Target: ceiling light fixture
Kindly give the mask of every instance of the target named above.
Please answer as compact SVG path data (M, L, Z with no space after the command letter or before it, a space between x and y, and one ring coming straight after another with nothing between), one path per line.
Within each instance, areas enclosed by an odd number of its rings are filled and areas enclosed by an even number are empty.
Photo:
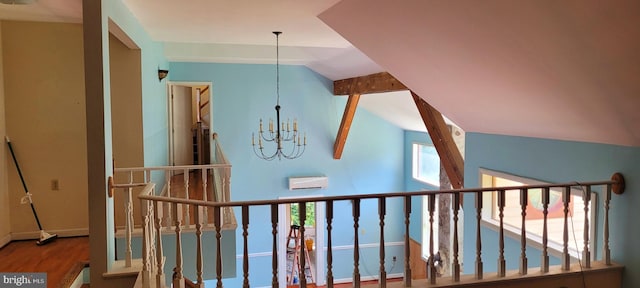
M280 122L280 111L281 107L279 103L279 43L279 35L283 32L274 31L276 38L276 88L277 102L275 107L276 115L275 130L273 119L269 119L269 124L268 131L263 131L263 123L261 118L259 125L258 145L256 149L255 134L252 134L252 144L254 152L259 158L270 161L276 158L280 160L283 158L288 159L294 159L299 157L304 153L306 146L306 133L302 139L298 131L297 120L294 120L291 126L289 120ZM268 142L272 142L276 144L276 152L264 154L264 150L263 141ZM291 146L287 152L283 151L283 146L284 142L289 142Z

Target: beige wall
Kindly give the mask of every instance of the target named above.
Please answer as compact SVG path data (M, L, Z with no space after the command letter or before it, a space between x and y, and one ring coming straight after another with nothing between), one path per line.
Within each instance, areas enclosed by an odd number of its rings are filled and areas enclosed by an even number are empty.
M10 137L20 165L44 229L58 233L62 236L84 234L88 228L87 161L83 49L82 26L77 24L47 23L6 21L2 23L2 40L4 73L6 130ZM19 204L24 192L13 164L7 160L11 225L13 239L28 237L38 229L29 206ZM53 191L50 182L56 178L59 182L59 191Z
M115 167L144 167L144 158L142 116L141 57L139 49L130 49L114 36L110 34L109 41L111 88L112 140L113 156L115 160ZM123 197L125 193L121 190L115 193L114 209L116 226L124 225ZM126 175L116 174L116 183L125 183L129 180ZM136 189L133 195L134 211L138 211L139 202L135 198L140 189ZM140 213L134 213L136 223L140 223ZM135 182L143 182L142 174L138 174Z
M10 241L10 220L8 192L7 177L7 168L8 168L6 160L8 155L8 150L4 138L6 134L4 100L4 84L3 69L1 69L3 65L2 56L2 41L0 41L0 137L2 137L2 144L0 147L0 247L1 247ZM2 23L0 20L0 39L2 39Z

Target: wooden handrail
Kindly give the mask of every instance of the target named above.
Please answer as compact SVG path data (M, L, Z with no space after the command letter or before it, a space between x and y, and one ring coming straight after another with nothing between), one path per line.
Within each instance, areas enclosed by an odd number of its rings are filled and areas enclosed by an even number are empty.
M563 187L584 186L614 185L620 183L615 180L607 180L603 181L579 182L574 182L555 184L543 184L497 187L484 187L446 190L428 190L409 192L396 192L353 195L329 196L301 198L294 198L263 200L219 202L210 202L199 200L174 198L162 196L140 195L139 198L147 200L197 205L211 207L229 207L246 205L251 206L255 206L277 204L289 204L303 202L313 202L350 200L359 199L373 199L382 197L387 198L410 196L420 196L446 194L489 192L500 190L509 191L513 190L518 192L522 189L563 188Z

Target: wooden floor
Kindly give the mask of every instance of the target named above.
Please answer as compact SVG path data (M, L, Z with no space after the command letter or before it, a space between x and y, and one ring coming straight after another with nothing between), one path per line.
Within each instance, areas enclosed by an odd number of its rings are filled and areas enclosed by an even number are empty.
M68 272L78 266L78 263L86 263L89 259L89 237L73 237L71 238L60 238L42 246L37 246L34 240L16 241L12 242L0 249L0 272L43 272L47 273L47 287L51 288L55 288L59 287L60 283L64 282Z

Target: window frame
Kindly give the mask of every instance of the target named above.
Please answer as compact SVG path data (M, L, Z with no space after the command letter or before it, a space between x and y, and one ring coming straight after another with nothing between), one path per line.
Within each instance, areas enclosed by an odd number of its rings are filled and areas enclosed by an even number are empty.
M483 195L483 208L481 214L481 225L494 231L499 233L500 221L493 218L497 204L496 194L488 192ZM487 175L493 177L498 177L512 181L518 182L524 185L542 185L551 183L508 173L483 168L479 168L479 186L483 188L483 175ZM596 223L598 219L597 208L597 193L592 190L589 211L591 215L589 221L589 241L589 248L591 252L591 260L595 260L595 253L597 238ZM528 229L526 230L527 245L539 250L543 250L542 240L542 236ZM520 243L521 237L521 228L504 222L504 234ZM563 253L563 244L548 237L548 251L550 255L561 258ZM572 259L581 259L584 246L584 242L578 242L576 248L570 239L568 242L568 251ZM583 190L572 187L570 195L582 198ZM568 225L571 234L572 224L570 219ZM488 193L492 196L486 196Z

